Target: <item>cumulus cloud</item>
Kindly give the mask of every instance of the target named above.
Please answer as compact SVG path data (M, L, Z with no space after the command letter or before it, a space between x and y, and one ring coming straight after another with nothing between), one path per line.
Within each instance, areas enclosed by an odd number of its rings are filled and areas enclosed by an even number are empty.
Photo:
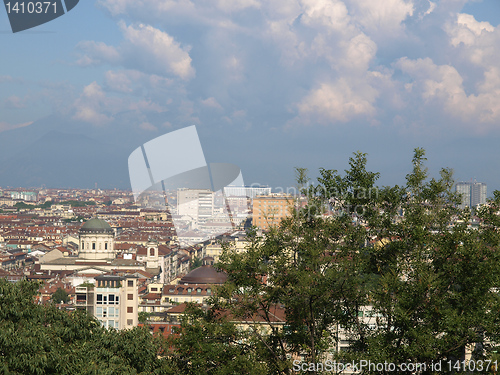
M477 93L467 95L463 83L463 78L454 66L448 65L437 65L429 58L412 60L407 58L402 58L396 63L397 67L414 79L413 83L407 86L407 90L411 90L415 94L419 96L427 103L440 104L449 115L467 121L474 121L478 123L493 124L500 119L500 77L498 68L491 68L485 75L484 81L477 86Z
M302 23L311 27L318 28L326 27L329 31L343 31L348 26L350 19L347 8L344 2L339 0L302 0L301 4L303 8L303 14L301 18Z
M469 46L474 44L479 36L484 32L489 33L493 32L496 29L488 22L478 22L472 15L466 14L458 14L456 19L456 23L447 26L447 30L450 36L450 42L453 46L457 46L462 42L465 46Z
M260 2L256 0L216 0L216 4L219 9L226 12L235 12L244 10L248 8L260 8Z
M105 113L110 111L110 101L106 97L100 86L95 82L93 82L85 87L81 95L74 104L75 112L73 119L86 122L97 125L103 125L113 120L113 118Z
M300 122L307 124L315 123L328 124L339 122L346 122L351 120L360 116L373 116L376 111L374 106L374 102L377 96L377 91L373 88L361 82L356 83L350 82L341 77L337 82L331 83L323 83L318 87L311 90L303 100L296 105L298 112L298 116L294 121L295 123Z
M88 41L79 43L78 48L83 54L77 62L80 65L97 65L105 63L116 65L120 65L129 68L138 68L143 71L165 76L175 76L187 81L195 76L195 71L191 64L192 60L189 54L189 47L183 47L171 36L165 32L148 25L141 24L137 25L127 25L123 22L120 22L120 27L124 37L124 40L121 45L117 47L109 46L102 42Z
M412 0L350 0L353 10L353 16L360 25L367 31L389 33L400 32L402 23L408 16L412 16L414 11L414 5Z
M104 125L110 123L115 119L115 115L121 112L128 111L134 111L138 113L159 113L165 111L165 107L149 99L137 99L133 97L117 97L105 92L101 86L94 81L90 84L85 86L80 96L73 104L74 113L73 119L90 123L94 125ZM108 72L108 76L114 77L114 72ZM146 129L145 125L140 127ZM151 130L150 126L147 130Z
M272 2L257 0L218 0L211 2L204 0L98 0L98 4L116 18L123 35L123 43L113 46L97 41L81 43L79 47L82 52L79 65L109 64L122 67L105 72L102 85L104 90L126 96L134 96L136 100L126 102L136 110L154 111L177 106L184 113L166 122L187 118L197 121L200 113L216 113L229 123L238 122L235 113L255 113L248 103L264 103L274 100L283 123L306 124L336 124L363 119L370 123L383 122L382 117L408 119L405 113L417 105L423 113L429 108L451 117L490 123L497 118L497 64L500 54L496 47L500 42L500 32L489 23L478 21L470 15L458 12L467 0L448 0L439 2L428 0L276 0ZM464 73L464 61L483 68L482 79ZM433 39L421 39L423 35L433 29L445 29L445 34L433 33ZM450 56L446 64L436 64L440 54ZM96 111L112 117L114 112Z

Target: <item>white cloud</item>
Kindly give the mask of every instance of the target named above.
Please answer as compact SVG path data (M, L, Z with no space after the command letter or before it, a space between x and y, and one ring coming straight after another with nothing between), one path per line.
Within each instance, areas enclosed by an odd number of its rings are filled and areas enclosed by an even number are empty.
M135 111L169 111L163 121L175 124L184 119L196 121L211 121L197 116L216 113L230 123L239 123L238 110L253 114L259 105L274 100L273 113L280 114L284 124L294 112L294 124L334 124L362 120L371 123L386 123L407 121L431 124L430 112L446 119L491 123L497 119L498 62L500 58L500 31L486 22L478 22L473 16L459 13L466 0L279 0L269 2L254 0L97 0L117 20L123 33L123 41L113 47L96 41L81 44L81 65L111 64L123 68L107 71L101 87L109 94L117 93L123 102L115 106L123 109L127 105ZM113 118L116 108L105 112L104 107L92 107L97 112ZM394 66L401 69L412 81L393 73ZM144 122L159 127L163 124L145 117ZM422 116L414 116L417 106ZM433 31L445 28L446 34Z
M373 116L376 111L374 104L376 98L378 94L376 90L363 82L348 82L345 78L341 78L337 82L331 83L323 83L316 88L311 90L307 96L300 102L296 106L298 110L298 116L294 121L295 123L300 122L307 124L315 123L328 124L339 122L347 122L360 116Z
M216 0L216 4L219 9L225 12L234 12L244 10L250 8L260 8L260 2L256 0Z
M85 41L80 43L76 46L85 53L77 62L77 64L82 66L97 65L104 63L118 64L122 59L119 52L115 47L109 46L102 42L89 41Z
M130 76L130 71L107 71L105 74L105 81L106 85L110 90L118 92L129 93L133 92L132 84L132 80Z
M79 43L77 48L84 53L77 62L80 65L96 65L106 63L132 68L136 67L143 71L164 76L169 76L174 75L184 80L188 80L194 77L195 71L191 64L192 60L189 54L189 47L181 47L180 43L176 42L174 38L165 32L148 25L140 24L136 26L131 25L127 26L124 22L120 22L120 27L124 37L124 40L121 45L117 47L109 46L102 42L88 41Z
M401 28L401 24L408 16L412 16L414 11L414 5L412 0L350 0L353 6L353 18L368 31L375 32L392 33L399 32Z
M75 112L73 119L82 121L98 125L102 125L110 122L113 118L102 112L109 111L108 104L110 104L100 86L95 81L85 87L81 95L74 104Z
M313 28L319 28L324 27L331 31L343 31L348 25L350 18L345 3L339 0L301 0L300 2L303 8L303 14L301 18L302 23Z
M346 48L345 54L342 60L342 65L349 69L354 69L362 71L368 71L370 63L376 55L377 50L377 46L368 36L363 33L360 33L348 41Z
M477 22L473 15L463 14L457 14L456 23L447 26L446 29L450 37L450 42L453 46L457 46L461 43L467 46L470 46L474 44L479 36L484 32L493 32L495 29L490 23L486 22Z
M130 53L126 54L130 57L135 54L140 55L145 69L147 64L157 67L159 71L164 70L164 74L173 74L185 80L192 78L195 73L191 63L191 58L188 53L190 48L182 48L179 43L175 41L173 37L162 31L151 26L140 24L136 27L132 26L126 26L125 23L121 23L121 28L128 43L125 48Z
M176 8L183 8L192 10L194 6L192 2L188 0L97 0L99 5L109 10L112 15L115 16L129 13L134 14L134 11L141 10L159 12L168 12Z
M500 120L500 75L498 68L493 68L486 72L483 82L477 85L475 94L467 94L464 88L462 75L451 65L436 65L430 58L413 60L406 58L399 60L396 66L415 80L410 88L412 93L421 97L426 105L442 105L446 113L463 121L473 121L484 130Z

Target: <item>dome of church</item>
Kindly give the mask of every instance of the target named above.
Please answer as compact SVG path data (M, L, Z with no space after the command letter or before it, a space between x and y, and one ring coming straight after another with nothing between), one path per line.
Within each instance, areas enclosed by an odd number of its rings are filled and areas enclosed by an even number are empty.
M84 225L80 228L80 232L102 232L100 233L109 232L113 232L113 230L109 224L105 221L100 219L94 218L93 218L84 223Z
M187 274L180 280L179 284L223 284L227 278L227 273L217 271L209 262L205 262L206 259L212 259L213 264L213 258L204 258L204 265L195 269Z

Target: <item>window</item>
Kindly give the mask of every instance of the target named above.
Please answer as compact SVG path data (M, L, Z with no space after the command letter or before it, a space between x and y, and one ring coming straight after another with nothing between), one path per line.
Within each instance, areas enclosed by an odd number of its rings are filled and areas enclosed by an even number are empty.
M127 300L133 300L133 294L128 294L127 296Z
M133 284L133 280L128 280L127 284L129 288L130 287L131 287L135 286Z
M103 317L107 317L107 309L105 308L103 308L103 311L102 315Z
M103 295L103 303L106 304L107 304L107 298L108 296L107 295Z
M196 292L197 290L197 294L201 294L201 288L197 288Z
M108 298L109 298L109 304L114 304L115 300L115 295L111 294L110 294Z
M153 292L155 292L159 289L156 287L152 287L151 290Z
M127 319L127 325L129 325L129 326L133 324L133 320L131 319Z
M102 294L97 294L97 304L102 304L103 296Z
M211 295L211 289L209 288L207 288L207 295Z
M133 308L134 307L131 306L127 307L127 313L133 313Z
M154 257L155 253L155 252L154 248L150 248L150 257Z
M98 317L102 317L102 307L97 307L96 310L96 316Z
M81 249L84 249L85 248L85 244L82 240Z
M109 249L108 248L108 244L109 243L105 242L105 250Z
M192 288L188 288L187 291L189 293L193 292L192 291Z
M94 241L92 244L92 249L95 250L96 249L96 245Z

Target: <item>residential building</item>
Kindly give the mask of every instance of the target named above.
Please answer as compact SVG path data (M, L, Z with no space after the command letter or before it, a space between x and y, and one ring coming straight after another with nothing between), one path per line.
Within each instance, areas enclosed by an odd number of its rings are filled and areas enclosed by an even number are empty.
M101 275L95 277L96 283L93 299L94 316L106 327L120 329L129 329L138 325L138 304L139 306L137 277L131 276Z
M203 248L203 257L210 257L214 259L214 263L217 263L223 251L223 247L222 244L225 243L230 251L238 253L246 252L249 244L246 238L246 234L243 232L237 232L230 235L224 235L220 236L213 240L207 243Z
M252 215L253 225L262 230L268 230L270 227L279 225L282 219L290 215L293 203L293 198L291 195L277 194L256 197L253 201L253 211Z

